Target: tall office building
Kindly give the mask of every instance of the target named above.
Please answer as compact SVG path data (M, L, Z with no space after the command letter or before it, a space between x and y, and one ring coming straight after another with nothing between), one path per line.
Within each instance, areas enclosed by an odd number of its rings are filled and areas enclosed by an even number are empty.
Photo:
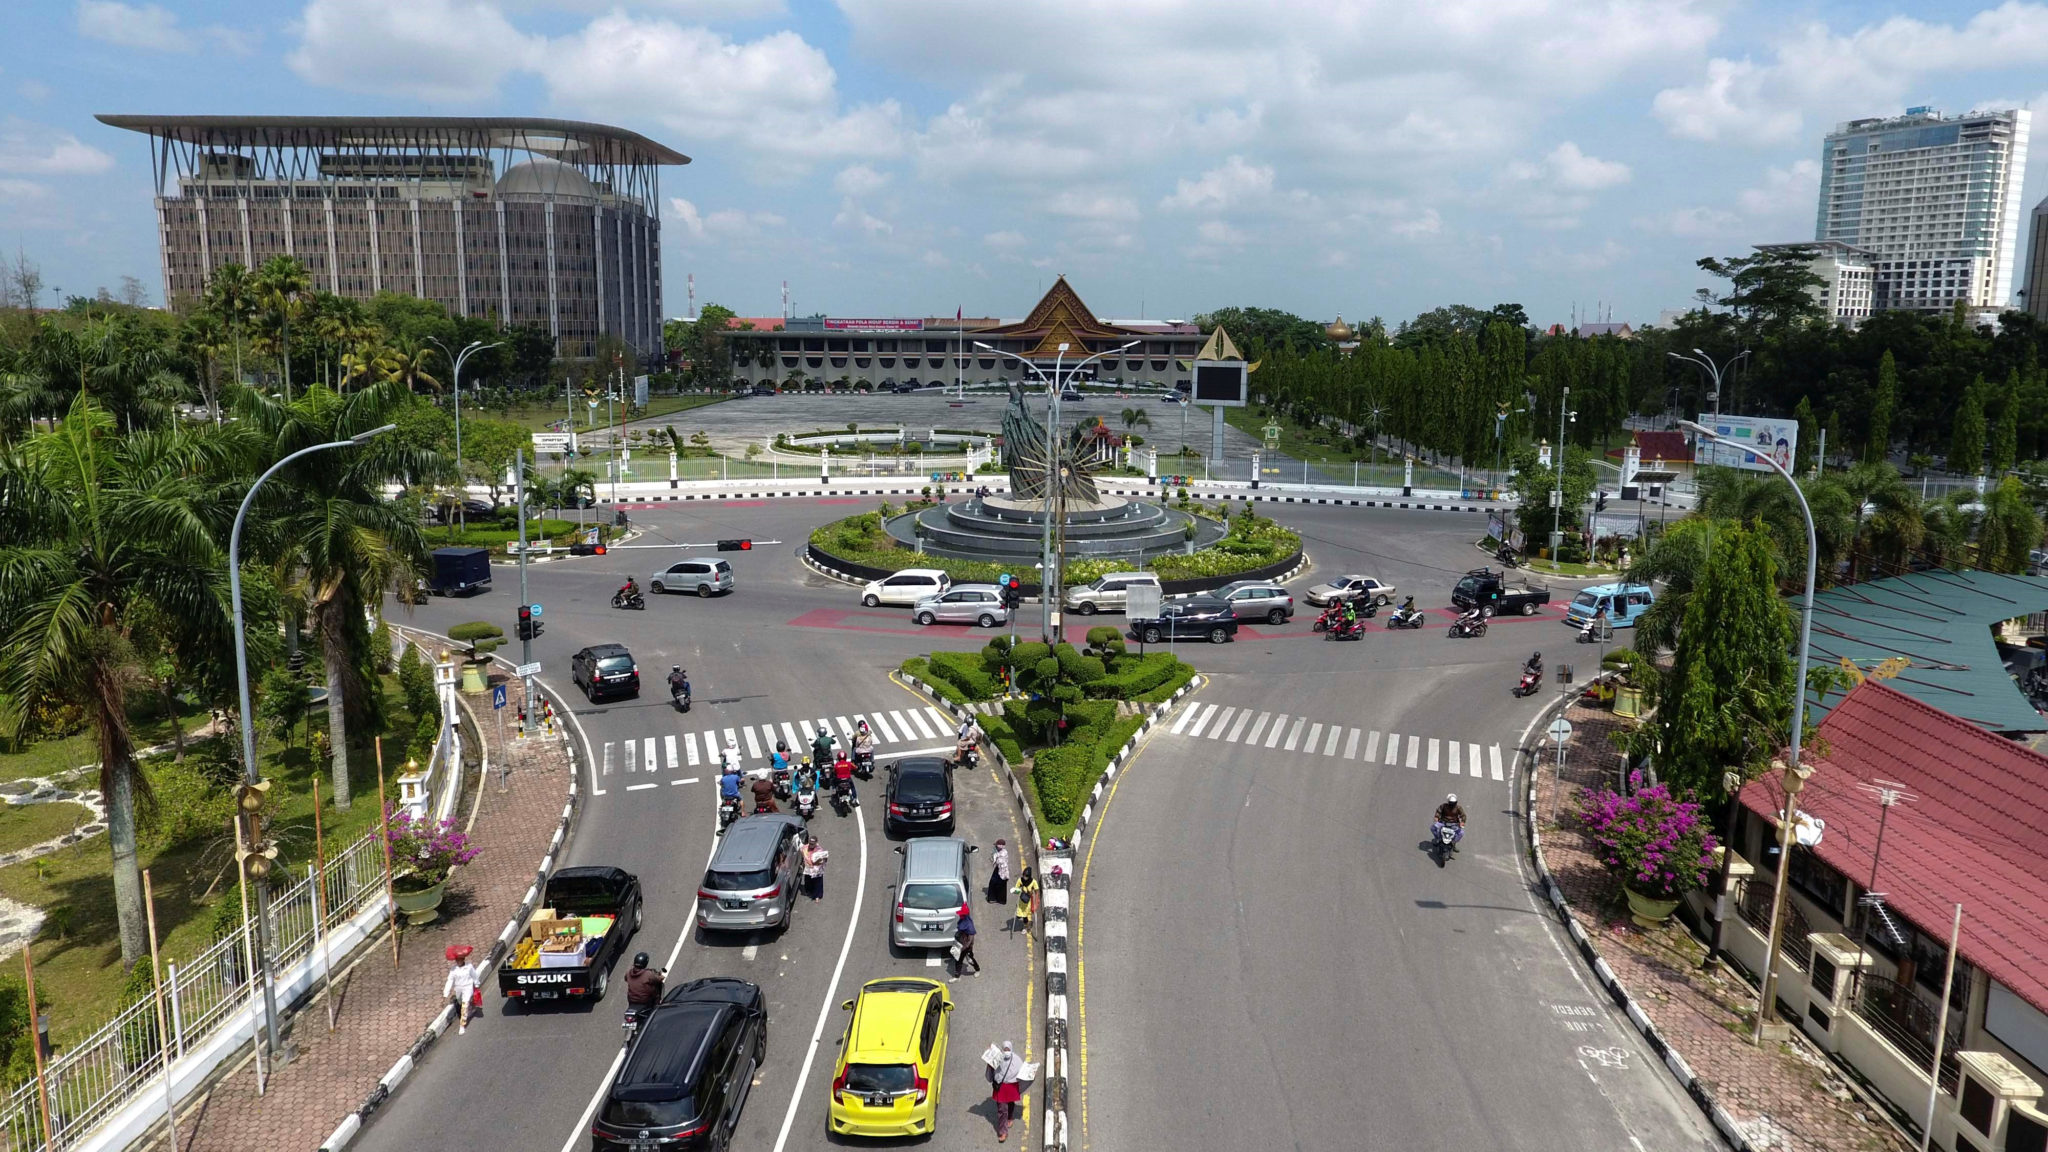
M100 115L102 123L146 134L151 144L166 302L199 295L214 270L231 261L253 269L274 255L293 255L307 267L315 287L359 299L387 290L439 301L453 314L545 327L564 357L591 357L600 338L616 336L645 356L662 348L658 168L689 163L689 158L632 132L591 123L526 118L148 116Z
M2029 228L2022 307L2039 321L2048 324L2048 198L2045 198L2032 209Z
M1870 251L1874 268L1872 308L1946 312L1959 301L1977 318L1992 318L2010 304L2021 206L2020 196L2031 114L2023 109L1971 113L1949 118L1928 107L1915 107L1898 117L1849 120L1827 136L1823 151L1816 238Z

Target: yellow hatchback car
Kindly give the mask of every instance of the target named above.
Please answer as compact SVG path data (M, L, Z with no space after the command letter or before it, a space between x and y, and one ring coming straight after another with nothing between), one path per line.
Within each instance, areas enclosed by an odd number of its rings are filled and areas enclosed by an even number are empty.
M829 1129L836 1134L869 1137L919 1136L933 1134L948 1043L948 1016L953 1006L945 985L929 979L899 977L873 980L863 986L858 997L841 1005L852 1014L843 1038L831 1090Z

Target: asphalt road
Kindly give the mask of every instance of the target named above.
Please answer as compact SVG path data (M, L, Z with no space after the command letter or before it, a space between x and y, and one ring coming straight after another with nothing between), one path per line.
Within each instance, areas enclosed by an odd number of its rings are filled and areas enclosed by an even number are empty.
M1553 615L1499 622L1484 640L1450 642L1440 626L1337 644L1310 633L1306 608L1292 625L1246 627L1235 644L1186 651L1212 679L1177 734L1162 726L1110 801L1084 865L1079 1143L1094 1148L1452 1147L1690 1148L1707 1145L1696 1116L1587 985L1535 904L1513 848L1509 780L1492 778L1491 749L1511 774L1516 737L1539 703L1508 698L1515 664L1536 646L1569 663L1569 636ZM853 498L670 505L638 512L645 545L742 536L790 543L729 554L740 587L728 598L652 598L644 614L610 610L609 595L629 571L642 579L677 551L649 547L531 567L531 599L545 605L546 634L534 644L546 678L566 685L569 655L588 642L623 641L635 651L647 690L641 699L575 709L592 794L564 862L615 862L639 873L651 896L639 946L680 976L737 975L763 984L771 1010L770 1057L741 1122L737 1146L775 1149L824 1145L825 1100L845 998L866 978L944 971L887 945L887 906L895 861L872 797L856 821L823 814L814 823L833 855L824 903L801 907L787 933L705 940L688 931L694 891L713 840L715 797L706 738L788 731L866 714L896 734L881 754L945 743L921 701L886 678L903 657L939 647L978 648L986 635L972 628L918 629L901 609L864 610L852 589L807 574L793 554L813 525L869 506ZM492 1001L480 1028L440 1043L357 1142L368 1149L587 1146L588 1112L618 1056L618 1005L527 1014ZM1456 576L1478 563L1482 516L1278 505L1270 513L1300 530L1316 566L1294 591L1344 570L1376 575L1440 609ZM988 1144L990 1122L975 1058L994 1039L1042 1041L1031 947L981 916L984 976L961 981L937 1149ZM1463 854L1439 871L1418 848L1450 767L1436 741L1462 745L1473 828ZM991 769L962 781L962 836L979 845L974 880L985 881L988 846L1022 834ZM474 618L510 625L519 597L515 571L500 567L496 590L472 601L430 601L410 621L437 630ZM698 705L676 715L660 682L675 662L690 670ZM1261 726L1255 753L1225 709L1290 716ZM1379 763L1394 732L1405 740L1394 764Z

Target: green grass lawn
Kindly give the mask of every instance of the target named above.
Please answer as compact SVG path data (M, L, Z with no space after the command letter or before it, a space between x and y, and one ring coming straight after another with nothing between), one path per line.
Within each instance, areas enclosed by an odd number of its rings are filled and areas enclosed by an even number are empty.
M471 526L465 531L458 531L451 525L444 527L431 527L424 530L427 541L432 547L483 547L499 549L509 542L516 542L519 536L518 528L483 527ZM578 527L574 520L549 518L529 522L527 532L530 543L546 537L561 545ZM588 515L588 522L595 523L600 517L593 510Z
M112 1017L123 980L107 837L99 836L34 861L0 869L0 895L44 908L51 918L33 945L39 994L52 1004L52 1039L59 1049L86 1036ZM266 736L257 747L264 775L273 781L270 804L281 863L301 878L316 857L311 784L316 773L321 776L322 828L330 856L374 827L379 813L376 760L368 750L351 757L354 804L345 812L334 809L326 768L314 764L302 735L290 749ZM144 849L142 865L151 871L162 950L167 959L183 962L211 945L217 904L225 898L237 901L232 836L225 824L220 830L155 853ZM382 680L391 722L385 741L387 793L394 798L406 737L412 726L392 677ZM83 809L57 803L29 808L20 815L54 813L69 818ZM0 841L15 838L8 824L0 821ZM324 728L325 709L315 709L314 728Z
M25 805L7 805L0 808L0 853L16 851L63 835L92 820L91 811L80 805L63 801Z
M94 735L88 730L67 737L23 744L0 738L0 782L36 777L45 777L97 763L98 755ZM129 697L129 718L136 745L140 748L170 742L172 733L171 722L163 713L160 697L151 693L132 692ZM179 722L188 735L203 725L207 718L205 708L194 701L180 700L178 704Z
M647 408L633 419L654 419L721 402L730 397L720 394L712 395L650 396ZM551 423L565 417L567 405L557 403L549 406L513 407L497 417L526 427L533 431L546 431ZM593 412L579 395L576 399L576 432L600 430L605 426L606 410L602 403L595 411L594 429L592 425ZM627 418L615 408L614 415L622 422Z

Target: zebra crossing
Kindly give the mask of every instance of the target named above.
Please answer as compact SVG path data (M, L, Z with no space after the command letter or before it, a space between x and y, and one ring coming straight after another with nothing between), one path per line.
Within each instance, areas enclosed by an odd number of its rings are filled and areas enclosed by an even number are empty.
M860 721L867 722L879 754L952 744L958 721L930 705L904 708L729 724L719 722L700 727L707 722L688 715L677 716L681 730L602 742L597 764L593 768L593 793L599 796L616 787L635 792L692 784L715 777L719 751L729 743L742 749L745 761L763 761L779 741L801 754L807 752L820 729L832 732L847 744Z
M1504 756L1501 746L1408 732L1364 728L1316 721L1309 717L1219 704L1195 703L1186 708L1167 731L1170 736L1218 741L1282 753L1319 756L1505 783L1512 766L1512 755Z

